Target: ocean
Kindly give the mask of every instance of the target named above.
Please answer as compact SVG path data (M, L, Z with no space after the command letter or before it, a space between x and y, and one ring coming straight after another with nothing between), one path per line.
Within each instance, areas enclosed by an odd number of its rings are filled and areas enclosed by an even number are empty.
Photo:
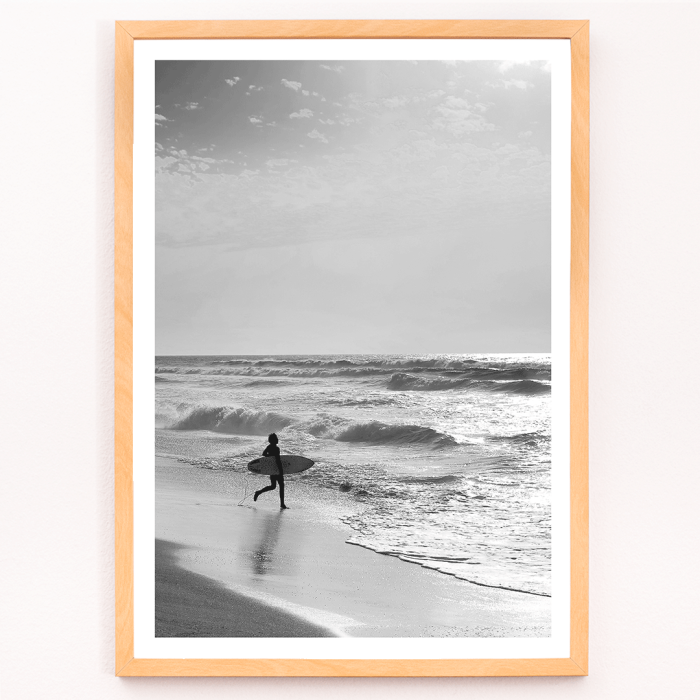
M270 431L278 433L282 454L301 454L316 461L312 470L285 478L287 504L293 507L296 488L320 503L347 531L347 542L480 585L551 596L551 364L549 355L491 355L156 356L156 454L174 457L196 469L208 469L248 474L247 463L262 453ZM232 496L248 503L253 490L266 484L264 477L250 475L251 488Z

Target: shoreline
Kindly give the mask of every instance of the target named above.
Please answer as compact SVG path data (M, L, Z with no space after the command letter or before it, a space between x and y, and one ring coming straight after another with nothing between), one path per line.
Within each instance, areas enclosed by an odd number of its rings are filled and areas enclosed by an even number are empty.
M254 504L238 506L246 475L238 472L204 470L163 457L156 457L156 538L173 543L171 576L182 570L179 585L186 586L195 612L197 599L205 611L208 601L187 576L187 572L204 578L222 591L242 598L226 598L229 605L238 605L247 625L256 618L250 600L278 613L281 623L271 636L285 636L292 619L324 631L324 635L362 637L545 637L550 635L551 598L481 586L346 542L349 534L338 519L338 506L333 493L319 495L290 478L287 490L291 510L280 511L274 491Z
M465 582L471 585L518 593L528 595L551 599L551 595L522 590L515 588L490 584L482 583L465 578L449 572L440 571L439 569L428 566L420 562L411 560L401 555L380 552L368 545L350 540L346 540L346 544L353 546L360 547L384 556L394 557L407 564L421 567L429 571L440 573L441 575L450 576L457 580Z

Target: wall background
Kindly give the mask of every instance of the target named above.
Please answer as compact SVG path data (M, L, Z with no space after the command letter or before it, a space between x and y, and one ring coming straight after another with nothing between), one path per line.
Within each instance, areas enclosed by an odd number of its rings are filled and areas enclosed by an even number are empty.
M700 461L697 454L700 334L698 319L700 240L700 62L697 50L698 3L615 3L323 2L93 2L3 2L0 6L3 34L0 44L0 132L2 139L0 234L0 436L2 542L0 552L0 697L5 698L121 698L252 697L320 698L330 692L337 698L399 696L406 700L424 696L490 698L697 698L698 594L700 535ZM113 252L113 21L119 19L298 18L587 18L591 20L592 135L591 280L591 677L566 679L120 679L113 676L112 316Z

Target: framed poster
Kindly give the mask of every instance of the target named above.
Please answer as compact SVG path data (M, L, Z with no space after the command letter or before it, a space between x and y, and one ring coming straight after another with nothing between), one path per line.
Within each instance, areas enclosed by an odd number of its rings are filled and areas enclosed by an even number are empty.
M587 671L588 22L582 21L235 21L231 22L119 22L116 27L116 323L116 673L120 675L378 676L585 675Z

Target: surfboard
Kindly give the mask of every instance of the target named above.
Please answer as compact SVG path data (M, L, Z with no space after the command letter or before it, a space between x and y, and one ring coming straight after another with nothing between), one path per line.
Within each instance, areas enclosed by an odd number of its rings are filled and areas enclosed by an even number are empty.
M301 456L291 455L281 455L280 458L282 462L284 474L295 474L306 470L313 466L314 462L307 458ZM272 475L277 475L279 470L275 457L260 457L249 462L248 469L252 472L257 474Z

